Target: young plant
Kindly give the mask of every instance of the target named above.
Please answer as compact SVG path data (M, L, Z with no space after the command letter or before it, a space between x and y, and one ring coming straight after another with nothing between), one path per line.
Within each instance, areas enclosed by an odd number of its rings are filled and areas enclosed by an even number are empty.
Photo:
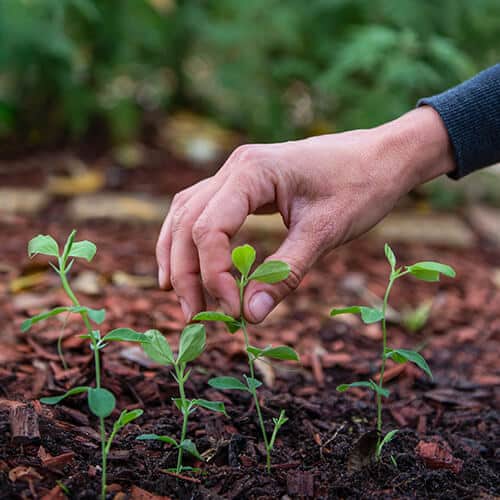
M271 460L271 453L274 447L276 438L280 429L287 421L284 410L281 411L278 418L273 418L274 427L270 437L267 433L257 392L258 387L263 384L255 378L255 361L262 358L299 361L298 354L291 348L287 346L267 347L261 349L250 344L247 328L247 324L243 312L243 300L245 288L251 280L272 284L277 283L286 279L291 271L287 263L279 261L268 261L261 264L251 273L252 267L255 261L256 255L254 248L247 244L235 248L232 253L232 261L239 274L236 281L239 290L240 304L240 317L236 319L221 312L207 311L197 314L192 320L197 321L222 321L232 334L241 329L243 333L248 360L249 370L249 376L243 375L244 382L234 377L224 376L214 378L209 381L209 385L218 389L237 390L249 392L254 399L256 411L266 451L266 470L270 472Z
M28 255L32 258L38 254L42 254L56 259L57 264L50 262L51 266L60 277L63 290L72 302L72 306L61 306L35 316L24 321L21 326L22 332L27 332L34 324L51 317L64 313L75 313L80 315L87 331L82 337L90 340L90 348L94 354L95 382L95 387L87 386L73 387L64 394L57 396L41 398L42 403L51 405L56 404L70 396L86 393L89 407L92 413L99 418L99 427L101 439L102 467L101 490L101 499L106 497L107 459L113 441L117 433L125 426L142 415L143 410L139 409L129 411L125 409L114 423L112 431L108 437L106 433L105 420L113 411L116 405L115 396L108 390L101 386L101 367L100 352L110 341L124 341L144 343L149 342L149 338L131 329L125 328L118 328L103 336L92 324L102 324L107 312L103 309L96 310L81 305L71 288L68 277L75 259L82 258L90 262L96 253L96 247L94 243L87 241L74 241L76 233L74 229L69 236L61 253L58 244L50 235L39 235L30 241L28 247Z
M386 314L389 296L395 281L406 275L411 275L420 280L431 282L438 282L441 274L453 278L457 275L450 266L436 262L418 262L410 266L396 268L396 257L389 245L385 244L385 255L390 265L391 270L381 309L363 306L355 306L339 309L332 309L329 315L334 316L347 313L360 314L362 321L366 324L381 322L382 328L382 342L381 363L378 384L373 380L355 382L348 384L342 384L337 387L338 392L343 392L352 387L363 387L371 390L375 393L377 408L377 426L378 438L375 455L376 459L380 459L383 446L393 439L398 430L392 430L382 437L382 398L389 397L390 391L384 387L384 375L387 359L391 359L397 363L412 362L432 378L431 370L422 355L413 350L403 349L391 349L387 343L387 325Z
M194 442L186 437L189 416L199 407L212 411L222 413L227 416L224 403L210 401L203 399L186 399L185 384L189 377L191 369L186 371L187 363L192 361L199 357L205 349L206 335L204 326L200 324L191 324L186 327L181 334L178 354L175 358L169 343L158 330L150 330L145 334L151 342L143 345L144 350L152 360L166 366L172 365L174 370L173 376L179 387L179 398L173 398L174 403L182 415L182 427L179 441L169 436L153 434L143 434L136 438L140 440L157 440L165 442L175 447L178 451L176 468L172 469L177 473L193 469L183 465L183 451L187 452L196 458L202 460Z

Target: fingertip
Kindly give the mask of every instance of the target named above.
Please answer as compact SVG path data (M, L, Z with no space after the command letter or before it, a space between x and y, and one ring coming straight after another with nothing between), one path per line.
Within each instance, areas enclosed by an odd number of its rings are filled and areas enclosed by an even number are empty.
M265 291L257 291L248 300L246 309L248 313L249 317L248 319L253 323L259 323L263 321L275 307L276 303L275 299L269 292Z

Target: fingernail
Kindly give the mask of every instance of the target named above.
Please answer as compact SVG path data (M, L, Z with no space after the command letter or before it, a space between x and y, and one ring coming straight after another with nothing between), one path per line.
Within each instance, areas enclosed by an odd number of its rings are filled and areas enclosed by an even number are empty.
M185 300L181 298L180 297L180 302L183 313L185 317L186 322L189 322L191 319L191 311L189 306Z
M159 266L158 273L158 280L160 288L163 288L165 284L165 274L164 270L162 266Z
M249 309L251 314L256 322L260 322L270 313L274 306L274 299L269 293L265 292L257 292L250 300L249 305Z

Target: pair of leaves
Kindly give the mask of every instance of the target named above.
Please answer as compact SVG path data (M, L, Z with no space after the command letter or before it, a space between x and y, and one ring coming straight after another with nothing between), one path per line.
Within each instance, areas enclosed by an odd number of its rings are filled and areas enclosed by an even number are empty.
M116 432L121 429L134 420L135 420L144 414L142 409L136 409L132 410L123 410L119 417L115 422L113 427Z
M389 358L398 363L411 362L423 370L432 380L433 376L429 366L423 356L417 352L412 350L402 349L393 349L387 348L385 353L385 357Z
M273 359L284 360L288 360L299 361L299 357L297 353L291 347L287 346L279 346L275 347L269 346L263 349L251 346L248 346L247 351L251 354L256 358L261 357L265 357Z
M447 265L436 262L428 261L422 261L414 264L410 266L406 266L406 270L412 275L418 279L425 281L431 282L435 282L439 281L441 274L451 278L455 278L456 273L452 267Z
M105 308L97 310L82 306L72 306L70 307L58 307L48 311L39 314L24 321L21 326L21 330L23 333L29 331L33 324L35 324L50 317L61 314L65 312L78 313L86 313L93 322L100 324L104 321L106 314Z
M176 406L182 413L187 412L188 414L192 412L196 407L200 407L210 411L225 414L223 415L228 416L223 402L219 402L202 399L184 400L184 401L180 398L172 398Z
M349 388L354 387L360 387L367 388L380 395L384 397L388 397L390 395L390 391L388 389L382 388L372 380L368 381L359 381L348 384L342 384L337 386L336 390L340 392L346 392Z
M250 272L255 261L256 255L255 249L251 246L246 244L236 247L232 252L232 260L233 264L246 281L253 280L265 283L272 284L285 280L289 276L290 268L288 264L284 262L275 260L267 261L257 267L251 275Z
M66 242L63 254L64 262L68 257L83 258L90 262L96 254L96 244L86 240L77 242L74 242L75 230L73 230ZM59 247L57 242L49 235L39 235L32 239L31 239L28 245L28 254L31 258L38 254L59 257Z
M362 321L367 324L375 323L383 319L383 314L381 310L374 308L367 307L363 306L350 306L352 307L341 308L335 309L335 308L330 311L330 316L336 316L342 314L350 313L355 314L360 314Z
M80 386L71 389L62 395L50 397L41 398L41 403L52 405L57 404L69 396L77 395L85 392L87 393L88 405L93 414L99 417L105 418L111 414L116 405L116 400L113 394L109 390L102 388L96 388L85 386Z
M171 445L179 449L180 448L185 451L192 455L199 460L203 460L194 443L194 442L189 439L185 439L179 444L175 439L165 435L149 434L144 434L137 437L136 439L145 441L148 440L152 440L161 441Z
M142 344L147 355L154 361L164 365L187 363L197 358L204 350L206 342L206 334L204 326L200 324L191 324L186 327L181 334L177 359L174 358L173 352L168 342L162 334L157 330L149 330L144 334L149 342Z
M246 384L234 377L228 376L221 376L210 379L208 383L213 388L221 390L238 390L253 393L256 389L262 385L262 382L254 378L244 376Z

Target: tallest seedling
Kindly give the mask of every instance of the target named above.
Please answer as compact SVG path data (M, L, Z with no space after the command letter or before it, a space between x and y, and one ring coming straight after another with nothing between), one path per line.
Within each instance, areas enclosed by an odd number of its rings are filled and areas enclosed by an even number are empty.
M268 261L263 263L251 272L256 256L254 248L249 245L244 245L235 248L232 253L232 261L239 274L236 281L239 290L240 302L240 317L237 319L219 312L203 312L196 315L192 320L199 321L221 321L225 323L230 333L234 333L241 329L243 333L248 360L249 370L249 376L244 375L244 381L231 377L226 376L213 378L208 383L213 387L219 389L237 390L249 392L254 399L256 411L266 451L266 468L269 473L271 464L271 455L279 429L287 422L284 410L281 411L279 417L273 419L274 427L269 436L267 433L257 392L262 383L255 378L255 361L260 358L299 361L298 354L288 346L268 347L261 349L250 344L247 328L247 323L244 317L243 308L244 290L251 280L270 284L274 284L286 280L290 272L289 265L281 261Z
M364 387L373 391L376 397L377 411L377 426L378 438L376 450L376 460L380 459L383 446L393 438L398 430L392 430L382 437L382 397L388 397L390 393L388 389L384 388L384 376L387 359L391 359L397 363L412 362L432 378L431 370L422 355L415 351L404 349L393 349L388 347L386 314L389 296L395 281L404 276L409 275L421 280L431 282L438 282L441 274L452 278L456 275L454 270L450 266L436 262L418 262L410 266L396 268L396 257L389 245L385 243L385 254L391 270L381 309L362 306L355 306L339 309L333 309L330 314L334 316L346 313L360 314L364 323L368 324L381 322L382 328L382 341L381 364L378 383L372 380L355 382L350 384L342 384L337 387L338 391L343 392L352 387Z

